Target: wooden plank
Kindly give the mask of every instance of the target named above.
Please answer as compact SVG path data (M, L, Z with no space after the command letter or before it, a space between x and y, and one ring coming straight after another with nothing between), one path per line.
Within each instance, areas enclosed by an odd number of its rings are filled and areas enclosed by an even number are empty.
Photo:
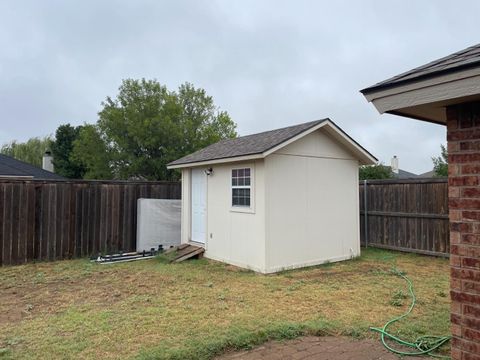
M403 248L395 246L387 245L383 244L369 243L369 246L379 248L404 252L414 253L433 256L440 257L449 257L448 253L437 252L419 249Z
M90 230L90 225L91 221L90 210L91 205L90 202L90 188L88 185L82 187L82 199L83 203L82 216L83 220L82 233L82 256L91 256L90 247L91 249L90 242L91 240L89 236Z
M33 248L34 254L34 260L40 260L41 256L41 252L42 220L42 211L41 213L42 205L42 197L43 187L35 183L35 199L34 220L35 224L34 228L34 244Z
M19 253L19 241L20 243L19 234L21 226L21 220L20 215L22 203L23 199L19 184L12 184L12 200L11 209L12 213L11 232L11 247L10 252L11 260L11 264L20 264Z
M48 226L49 255L48 259L52 261L56 259L57 235L56 227L57 223L57 209L58 205L57 200L57 184L49 184L50 192L49 201L48 205L49 209L49 228Z
M368 216L380 216L393 217L416 218L441 219L447 219L448 221L448 215L441 214L423 213L413 213L403 212L381 211L368 211ZM364 211L360 211L360 215L361 213L363 216Z
M137 209L138 199L142 198L142 187L141 185L137 185L133 194L132 193L131 215L130 223L131 225L131 245L132 247L136 247L137 225L137 214L138 216Z
M410 179L386 179L372 180L368 180L368 184L373 185L377 185L400 184L421 184L444 183L448 183L447 178L414 178ZM359 181L359 185L363 185L363 181Z
M111 208L112 196L111 185L109 185L105 187L106 197L105 201L106 207L104 223L105 221L105 230L106 248L106 252L110 252L112 248L112 234L111 227L112 229L111 222L112 221L111 216L112 215Z
M5 188L5 204L4 227L4 236L3 259L3 264L8 265L12 264L12 254L11 250L12 242L12 223L13 219L12 196L13 188L12 184L8 184Z
M112 242L110 251L117 252L119 249L119 242L118 231L119 227L118 220L119 222L118 213L119 208L118 207L119 190L118 185L113 185L115 186L111 186L111 193L112 197L111 202L111 234Z
M81 197L81 226L80 230L81 244L81 257L87 256L89 255L88 250L88 221L89 223L88 214L89 200L87 188L83 184L80 189Z
M65 214L67 211L66 207L67 201L66 197L67 197L66 185L62 183L57 184L58 191L57 196L58 196L57 205L56 230L57 234L57 238L56 257L58 259L65 259L65 245L68 234L65 230Z
M99 231L99 252L104 253L106 253L107 249L106 248L107 241L106 240L106 226L105 222L106 210L106 197L107 195L105 189L107 188L103 185L99 185L100 191L101 204L100 205L99 228L98 233Z
M4 261L3 257L4 253L4 243L6 242L5 237L4 231L5 225L5 212L6 208L5 189L5 184L0 184L0 202L1 200L0 209L0 266L3 265Z
M177 247L177 251L178 251L174 259L171 260L171 262L180 262L186 260L204 253L205 249L201 247L186 244L186 245Z
M19 188L20 195L19 206L19 220L18 243L18 256L17 263L23 264L27 262L27 234L28 226L27 222L28 210L28 190L26 186L20 185Z
M367 229L369 233L369 242L393 248L409 249L417 251L439 253L448 253L449 249L448 214L448 185L445 179L428 179L419 181L413 179L410 180L368 181L367 199L368 203L367 216ZM364 221L365 211L362 197L360 201L360 218ZM359 194L363 194L364 183L359 182ZM364 244L364 228L361 224L361 239Z
M68 185L62 183L59 186L61 192L61 196L60 213L58 214L57 231L59 232L60 240L60 245L58 250L57 255L59 259L64 259L68 258L67 248L68 246L68 237L69 233L67 228L69 204L69 198Z
M75 227L74 232L75 236L74 247L74 257L82 257L82 238L83 214L83 207L81 185L75 185L73 189L75 194Z
M49 237L50 215L49 207L50 195L50 187L48 184L43 188L42 195L41 213L42 221L41 248L41 253L40 260L48 260L49 256Z
M130 233L131 227L130 223L131 205L131 187L127 186L124 191L124 206L123 223L124 221L123 230L123 251L132 251L131 245Z
M99 253L98 235L97 230L98 232L98 219L97 221L99 210L98 212L99 204L99 200L98 194L99 196L98 186L94 184L90 184L90 204L89 219L90 223L89 230L90 228L89 235L89 240L91 245L90 254L95 255Z
M120 184L121 185L117 185L118 190L118 194L117 202L118 200L117 219L118 227L117 231L118 245L118 249L123 252L125 248L123 235L124 219L124 186Z
M75 256L75 239L76 217L76 196L75 191L74 184L69 184L69 214L68 221L67 225L69 234L68 241L68 248L67 252L71 258Z
M121 248L127 251L136 249L136 205L138 197L167 198L180 198L181 183L165 182L88 181L57 181L13 179L0 179L0 265L4 265L31 261L54 260L87 255L101 250L110 251Z
M128 188L128 197L129 211L127 223L128 233L128 242L130 251L136 250L136 227L134 221L135 221L134 217L136 216L135 208L136 210L136 185Z
M26 234L26 262L31 262L34 258L34 254L35 232L35 188L33 184L29 183L26 184L27 190L27 218L25 224L27 229Z

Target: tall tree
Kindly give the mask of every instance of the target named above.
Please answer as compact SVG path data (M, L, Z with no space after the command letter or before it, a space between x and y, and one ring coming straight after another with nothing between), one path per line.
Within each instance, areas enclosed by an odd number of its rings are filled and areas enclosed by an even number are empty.
M380 179L390 179L394 177L391 167L380 164L375 165L361 166L359 169L359 180Z
M440 177L447 177L448 175L448 154L447 149L444 145L440 145L441 149L441 153L440 156L434 157L432 157L432 160L434 167L435 176Z
M3 145L0 150L0 153L7 155L26 162L36 166L41 167L42 165L42 158L45 152L50 149L52 141L51 137L47 136L42 138L36 137L31 138L25 142L19 142L15 140L9 143Z
M196 89L191 83L185 83L179 87L178 94L178 100L181 106L181 110L180 125L183 130L183 141L179 150L182 154L187 154L226 138L236 137L236 125L230 118L227 112L223 111L218 111L213 101L213 98L207 95L204 89Z
M198 89L188 83L181 85L177 91L170 91L155 80L138 80L128 79L123 81L116 98L107 97L102 104L103 108L99 113L99 119L96 125L81 133L79 139L75 142L74 157L86 166L88 177L105 176L122 179L137 177L153 180L173 180L179 177L178 172L165 169L167 163L217 141L237 136L235 124L226 112L219 111L212 98L202 89Z
M101 179L108 180L114 178L113 170L110 165L111 159L109 151L107 148L105 140L101 138L100 131L96 125L85 124L80 131L78 138L74 142L74 147L71 155L71 159L82 166L85 170L83 177L86 179Z
M83 165L74 159L72 157L74 142L79 136L82 127L80 126L74 127L68 124L58 126L55 135L55 139L51 145L51 149L53 157L53 163L56 173L65 177L70 178L78 179L82 178L85 172L85 169Z

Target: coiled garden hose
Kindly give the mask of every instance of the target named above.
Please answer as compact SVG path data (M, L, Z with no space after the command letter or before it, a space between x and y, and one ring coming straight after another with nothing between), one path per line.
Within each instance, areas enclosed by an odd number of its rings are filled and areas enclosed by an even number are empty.
M451 357L435 354L433 352L449 341L452 336L436 336L428 335L419 337L413 342L409 342L401 339L387 331L387 328L392 324L408 316L412 311L416 303L416 299L412 283L408 277L397 269L392 269L393 274L402 278L407 282L409 291L412 301L408 310L403 314L390 320L381 328L370 327L370 330L378 332L381 334L381 340L385 348L394 353L399 355L406 356L429 355L435 357L448 359ZM415 350L410 352L406 351L402 351L392 348L386 341L386 337L404 346L414 348Z

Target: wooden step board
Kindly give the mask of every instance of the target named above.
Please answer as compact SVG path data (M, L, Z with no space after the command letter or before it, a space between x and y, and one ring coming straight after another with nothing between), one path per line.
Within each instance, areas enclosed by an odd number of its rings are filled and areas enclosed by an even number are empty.
M170 261L173 262L180 262L197 256L201 257L205 250L203 247L192 245L187 244L183 244L176 248L176 253L175 257Z

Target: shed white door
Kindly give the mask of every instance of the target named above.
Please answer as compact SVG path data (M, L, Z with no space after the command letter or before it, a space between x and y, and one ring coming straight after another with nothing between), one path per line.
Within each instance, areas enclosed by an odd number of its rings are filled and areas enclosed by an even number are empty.
M192 169L191 194L192 203L191 206L191 240L200 243L204 244L206 237L206 193L207 189L206 185L206 175L203 169Z

